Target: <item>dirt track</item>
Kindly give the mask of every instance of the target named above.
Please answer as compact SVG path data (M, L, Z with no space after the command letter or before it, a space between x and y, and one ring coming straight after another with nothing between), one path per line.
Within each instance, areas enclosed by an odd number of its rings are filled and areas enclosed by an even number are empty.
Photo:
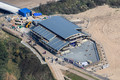
M119 59L120 55L120 9L115 8L113 9L114 8L109 8L109 6L105 5L103 6L101 6L87 11L79 14L73 15L71 15L69 16L73 16L73 18L81 18L85 17L86 19L86 17L90 19L90 24L88 25L88 29L85 31L89 32L96 41L101 43L102 44L104 49L110 66L107 68L96 72L96 73L101 75L106 76L112 80L120 80L120 57Z
M32 8L38 6L39 6L40 2L42 4L44 4L48 1L52 1L50 0L0 0L1 1L15 6L22 8L26 7L27 8Z

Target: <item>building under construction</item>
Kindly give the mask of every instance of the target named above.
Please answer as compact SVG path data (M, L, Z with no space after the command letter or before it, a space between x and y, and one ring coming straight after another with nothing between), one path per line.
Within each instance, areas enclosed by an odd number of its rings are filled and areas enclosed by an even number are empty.
M64 59L68 59L68 60L80 62L84 62L88 61L90 63L99 61L99 56L94 42L88 39L87 40L88 34L86 34L86 33L82 31L82 28L76 25L62 17L58 16L53 16L49 18L38 23L38 25L34 27L35 28L31 30L33 38L38 42L42 43L46 48L52 52L56 53L61 54Z

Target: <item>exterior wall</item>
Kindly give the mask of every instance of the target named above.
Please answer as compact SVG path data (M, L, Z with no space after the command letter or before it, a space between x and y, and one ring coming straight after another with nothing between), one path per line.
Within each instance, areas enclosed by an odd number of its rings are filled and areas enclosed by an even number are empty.
M32 10L30 13L30 16L32 16Z
M26 14L20 11L19 10L19 15L23 15L21 16L26 17Z

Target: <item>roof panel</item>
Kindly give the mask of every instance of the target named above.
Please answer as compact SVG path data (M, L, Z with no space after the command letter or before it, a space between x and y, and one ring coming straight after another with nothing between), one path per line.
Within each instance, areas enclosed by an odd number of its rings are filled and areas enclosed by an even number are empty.
M42 36L48 40L49 40L55 36L55 35L50 32L49 31L45 29L40 26L36 27L32 30L37 33L37 34Z
M49 40L49 43L47 43L45 41L42 40L45 43L52 47L53 49L58 50L62 49L65 45L67 45L69 42L62 41L62 40L56 37L55 37L55 35L44 28L43 28L40 26L34 28L33 31L36 32L38 35L42 36L48 40ZM51 38L52 40L50 40ZM66 43L68 43L66 44ZM54 37L54 38L53 37ZM53 38L53 39L52 39Z
M52 45L53 44L59 40L58 38L54 38L53 40L48 43L48 45Z
M60 45L64 43L63 41L59 41L58 43L57 41L57 45Z
M81 33L75 29L81 29L81 28L74 24L62 17L58 16L54 16L50 18L40 22L41 26L42 25L51 31L65 39L66 39L71 36L75 34Z
M27 13L32 11L27 8L23 8L18 11L20 11L24 13Z
M56 35L50 34L44 38L47 38L49 40L55 36Z
M56 46L56 50L60 50L61 49L68 44L69 44L69 42L65 42L67 43L64 43L60 45L57 47Z
M50 46L53 47L55 50L58 45L56 44L55 44Z
M45 36L46 36L50 33L48 32L47 32L42 35Z
M38 34L40 35L46 30L42 28L39 32L38 30Z
M48 45L57 50L59 50L63 48L63 47L69 43L70 42L66 42L62 41L58 38L54 38L53 40L48 43Z

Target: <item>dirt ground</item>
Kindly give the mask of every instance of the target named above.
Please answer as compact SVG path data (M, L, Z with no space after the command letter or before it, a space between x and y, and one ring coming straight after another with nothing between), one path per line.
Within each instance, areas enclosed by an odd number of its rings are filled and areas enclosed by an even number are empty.
M40 3L43 4L45 4L49 1L55 1L53 0L0 0L2 2L4 2L10 5L11 5L21 8L29 8L30 9L36 7L40 5ZM0 15L4 15L1 13L0 11Z
M74 18L89 18L90 22L89 26L88 24L88 29L86 31L90 33L92 35L93 39L102 44L104 49L110 66L108 68L101 70L97 71L96 73L103 76L110 78L112 80L120 80L120 9L116 8L110 8L109 6L105 5L104 6L100 6L96 8L89 10L85 12L74 15L69 15L67 16L72 16Z
M13 5L17 7L24 8L24 7L28 8L32 8L38 6L39 6L40 2L42 4L44 4L48 1L54 1L52 0L0 0L2 2L9 3L7 4Z

